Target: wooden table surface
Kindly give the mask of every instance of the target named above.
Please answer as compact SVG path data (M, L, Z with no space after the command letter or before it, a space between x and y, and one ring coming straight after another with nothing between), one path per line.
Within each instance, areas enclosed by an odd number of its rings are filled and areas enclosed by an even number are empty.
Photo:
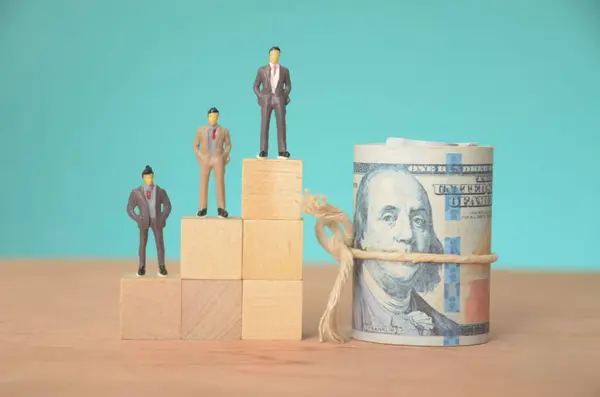
M135 396L207 396L416 396L510 396L600 396L600 274L549 274L494 272L492 278L491 341L486 345L448 348L405 347L372 344L351 340L345 344L319 343L316 337L316 327L337 271L334 267L305 266L304 326L306 339L300 342L125 341L119 340L119 282L121 274L135 270L136 262L68 261L0 261L0 397ZM350 288L346 288L342 310L344 322L348 325L350 317ZM178 272L178 264L168 264L170 272Z

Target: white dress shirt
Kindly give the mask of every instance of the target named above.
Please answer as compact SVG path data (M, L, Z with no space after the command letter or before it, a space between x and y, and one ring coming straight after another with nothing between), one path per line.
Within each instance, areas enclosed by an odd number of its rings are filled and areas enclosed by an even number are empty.
M274 64L270 63L271 72L270 76L270 80L272 93L275 93L275 89L278 83L280 75L280 68L281 68L279 64ZM275 73L272 72L275 71Z

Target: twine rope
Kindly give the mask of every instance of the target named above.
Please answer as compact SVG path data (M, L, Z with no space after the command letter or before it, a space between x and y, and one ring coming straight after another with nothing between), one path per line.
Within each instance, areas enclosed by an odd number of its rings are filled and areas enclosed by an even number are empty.
M434 263L483 264L491 264L499 258L496 254L476 255L461 255L366 251L353 248L353 227L349 217L343 211L327 202L325 196L311 195L307 188L301 202L302 210L305 214L316 217L315 232L316 238L322 247L340 263L340 269L327 303L326 309L320 319L318 328L320 343L328 339L341 343L346 341L347 337L340 331L337 320L338 306L343 289L349 277L353 267L354 259L376 259L386 261L397 261L417 263L425 262ZM328 237L326 229L332 231L332 236Z

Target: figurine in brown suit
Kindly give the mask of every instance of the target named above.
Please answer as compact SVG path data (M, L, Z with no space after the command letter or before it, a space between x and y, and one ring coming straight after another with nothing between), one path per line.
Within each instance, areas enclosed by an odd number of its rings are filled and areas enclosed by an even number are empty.
M203 217L207 215L207 202L209 179L211 170L213 171L215 179L218 211L218 216L224 218L229 217L226 210L225 193L225 168L230 160L231 143L229 130L218 124L219 111L214 107L208 110L208 125L203 126L198 129L193 144L193 148L200 166L200 191L198 216Z
M131 191L127 206L127 212L130 218L136 222L140 232L138 276L144 276L146 267L146 247L150 228L152 230L156 244L159 268L158 272L159 276L167 276L167 271L165 265L165 251L163 233L163 229L166 225L166 221L171 213L172 206L166 191L154 183L154 172L150 166L146 166L142 173L143 185ZM137 206L139 214L134 211Z

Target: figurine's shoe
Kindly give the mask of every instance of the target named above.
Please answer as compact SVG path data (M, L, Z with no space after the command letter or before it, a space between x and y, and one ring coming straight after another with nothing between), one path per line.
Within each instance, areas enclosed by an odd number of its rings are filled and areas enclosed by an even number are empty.
M168 273L165 266L163 265L159 265L159 269L158 274L159 276L164 277L168 275Z
M205 217L207 214L207 210L205 207L204 209L200 209L197 214L198 217Z
M146 272L145 271L145 266L140 266L137 273L138 276L144 276Z
M289 159L290 155L290 153L286 151L282 152L279 152L278 160L279 159Z
M257 158L262 159L266 159L268 157L268 153L265 151L261 151L257 156Z
M226 218L228 217L228 213L225 209L221 208L218 208L218 216L222 218Z

